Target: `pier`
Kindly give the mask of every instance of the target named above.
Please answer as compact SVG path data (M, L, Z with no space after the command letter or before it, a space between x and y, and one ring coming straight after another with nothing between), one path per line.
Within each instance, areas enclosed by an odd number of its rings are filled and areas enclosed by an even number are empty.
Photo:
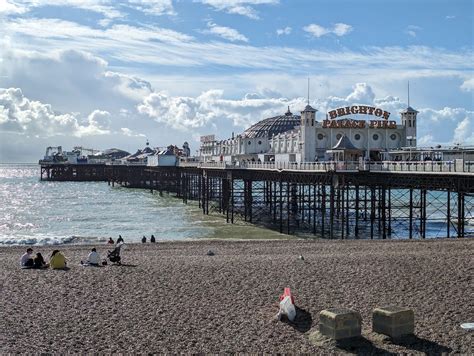
M474 228L471 224L474 218L474 162L457 160L446 162L439 161L417 162L379 162L373 163L353 162L275 163L241 162L237 164L215 163L181 163L175 167L166 167L126 164L41 164L41 179L61 181L105 181L112 185L145 189L162 194L172 194L184 202L196 201L204 214L219 214L230 224L238 219L277 230L285 234L294 234L332 239L371 239L444 237L451 238L474 237Z

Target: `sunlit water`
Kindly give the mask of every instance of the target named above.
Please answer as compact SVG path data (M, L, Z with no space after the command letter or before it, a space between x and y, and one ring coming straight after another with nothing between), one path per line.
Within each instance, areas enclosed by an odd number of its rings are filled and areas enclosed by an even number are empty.
M148 238L153 234L157 240L175 240L209 238L281 238L282 235L270 230L242 223L235 225L228 224L222 217L204 216L199 208L194 204L184 205L181 200L165 195L161 197L146 190L111 187L103 182L52 182L40 181L39 177L40 169L38 165L11 165L0 165L0 244L51 244L97 242L105 241L110 237L117 238L119 234L128 242L139 242L144 234Z

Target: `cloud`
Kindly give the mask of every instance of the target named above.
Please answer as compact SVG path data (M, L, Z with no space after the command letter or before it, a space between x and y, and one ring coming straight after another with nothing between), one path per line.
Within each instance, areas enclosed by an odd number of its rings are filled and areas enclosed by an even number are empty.
M110 132L103 126L105 121L109 118L109 113L104 111L94 111L81 123L81 119L77 114L71 113L62 114L54 111L50 105L29 99L23 95L21 89L16 88L0 89L0 132L7 133L13 133L36 137L50 137L60 135L69 135L80 137L90 135L102 135Z
M474 90L474 78L470 78L470 79L465 80L462 84L460 88L464 91L469 92L473 92Z
M258 13L253 6L258 5L274 5L279 3L279 0L195 0L195 2L199 2L208 5L212 7L217 11L222 11L226 12L230 14L236 14L248 17L248 18L256 20L259 19Z
M418 32L423 29L421 27L414 25L409 25L405 31L405 33L406 33L412 37L417 37Z
M352 26L347 24L341 23L337 23L331 28L326 28L317 24L311 24L304 27L303 30L309 33L313 36L318 38L330 34L334 34L339 37L346 35L351 32L352 32L353 28Z
M279 29L276 30L276 32L278 36L283 35L288 35L292 32L292 28L287 26L287 27Z
M196 129L218 125L218 127L224 127L229 124L244 128L251 124L264 118L285 111L287 105L294 103L285 98L263 98L259 95L249 94L240 99L224 99L224 94L222 90L209 90L196 97L174 97L164 92L154 93L145 98L138 108L139 112L148 116L158 122L180 130L188 131ZM301 102L299 106L303 105L304 99L296 99Z
M472 115L469 117L465 117L462 121L458 123L454 131L454 142L464 144L462 143L467 143L471 144L474 143L474 126L473 124L474 120L474 116Z
M352 26L342 23L336 23L334 26L333 30L332 32L338 36L343 36L351 32L352 32L353 28Z
M133 107L152 91L151 84L137 77L111 71L106 61L83 51L71 50L58 51L46 54L41 54L34 52L25 52L7 49L3 54L3 62L0 68L1 81L3 87L20 87L28 97L44 102L50 103L59 111L90 112L98 108L112 112L120 109Z
M147 14L156 15L160 16L163 15L169 15L173 16L176 15L172 2L172 0L128 0L129 5L135 9L143 12Z
M453 15L447 15L445 18L448 20L454 19L457 17Z
M139 133L136 132L128 128L120 128L121 133L125 136L130 137L146 137L146 135Z
M209 29L202 32L206 33L213 34L225 39L233 42L235 41L239 41L248 42L248 38L241 34L236 30L228 27L220 26L219 26L214 23L210 22L209 21L207 25Z
M129 7L149 15L161 16L162 15L177 15L173 7L172 0L132 0L117 2L110 0L26 0L22 1L0 0L0 13L11 14L20 14L28 12L36 8L56 6L54 7L65 7L74 8L94 12L103 15L105 20L100 23L106 26L112 19L126 17L119 9L121 7Z
M457 71L471 69L472 50L451 51L423 46L397 47L363 47L356 51L345 49L337 50L286 48L274 46L258 47L235 43L215 42L197 42L194 38L182 33L153 27L115 26L108 29L92 28L67 21L51 19L33 19L4 21L0 28L15 46L14 48L31 51L40 49L46 53L60 48L81 50L91 52L98 56L107 56L122 65L131 64L147 64L155 71L170 72L164 66L181 67L197 67L209 65L251 69L289 71L296 75L300 72L308 73L308 68L323 71L330 70L333 74L338 70L346 71L349 67L352 72L366 69L383 73L410 70L419 73L450 71L451 75Z
M5 0L0 0L0 16L4 15L21 14L26 12L27 10L25 7L20 4L11 1Z
M80 9L98 13L109 19L119 18L123 16L121 12L116 9L112 0L109 1L105 0L28 0L22 1L0 0L0 13L5 9L11 13L25 13L37 8L48 6L64 7L68 7Z

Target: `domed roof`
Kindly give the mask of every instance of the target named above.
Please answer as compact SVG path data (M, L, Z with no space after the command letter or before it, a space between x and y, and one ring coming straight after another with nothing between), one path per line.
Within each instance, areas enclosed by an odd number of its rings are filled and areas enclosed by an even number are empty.
M283 115L273 117L265 119L256 123L246 130L244 132L242 136L247 138L264 137L271 137L278 134L291 130L300 125L300 121L301 117L298 115L293 115L288 108L288 111Z

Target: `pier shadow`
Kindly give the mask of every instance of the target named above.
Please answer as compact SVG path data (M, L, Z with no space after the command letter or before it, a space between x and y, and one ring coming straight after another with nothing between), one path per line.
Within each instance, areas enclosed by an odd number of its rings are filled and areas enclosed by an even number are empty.
M312 317L310 313L304 309L298 308L300 307L295 306L296 312L296 316L293 322L289 321L287 317L283 315L281 321L289 325L299 332L304 333L310 330L312 325Z
M394 339L390 339L390 343L397 345L402 346L408 349L425 353L431 355L438 355L445 354L449 353L453 351L450 347L448 347L427 339L421 338L415 335L408 335L400 338Z

